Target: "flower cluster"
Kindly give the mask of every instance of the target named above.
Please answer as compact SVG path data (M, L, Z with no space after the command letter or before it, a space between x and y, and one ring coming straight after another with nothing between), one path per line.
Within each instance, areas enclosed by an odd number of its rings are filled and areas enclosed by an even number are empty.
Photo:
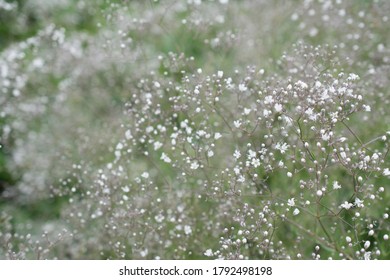
M11 259L49 258L70 259L202 259L388 259L389 221L389 110L389 5L385 0L362 5L328 0L278 5L270 1L169 1L98 1L101 6L83 2L77 5L77 11L88 11L96 26L77 29L73 21L65 20L56 25L48 19L34 35L4 47L0 55L0 164L3 169L0 184L0 257ZM57 12L72 6L71 1L61 1L62 5L44 6ZM0 1L0 8L12 13L19 7Z

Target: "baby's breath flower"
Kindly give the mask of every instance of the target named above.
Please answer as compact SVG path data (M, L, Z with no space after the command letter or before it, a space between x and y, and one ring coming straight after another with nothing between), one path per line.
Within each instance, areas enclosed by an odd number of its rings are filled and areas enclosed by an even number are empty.
M338 181L334 181L333 184L333 188L334 190L341 189L341 186Z
M291 207L294 206L295 206L295 198L290 198L289 200L288 198L287 205Z
M340 208L343 208L347 210L353 207L353 204L348 202L349 201L345 201L344 203L340 205Z

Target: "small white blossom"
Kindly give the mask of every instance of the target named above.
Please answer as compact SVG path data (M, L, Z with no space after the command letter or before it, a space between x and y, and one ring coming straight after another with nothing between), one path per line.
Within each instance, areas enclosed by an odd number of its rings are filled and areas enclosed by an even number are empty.
M264 102L266 104L273 104L274 100L274 99L272 95L269 95L265 97Z
M245 177L242 175L241 174L237 180L238 182L243 183L245 182Z
M333 188L334 190L341 189L341 186L338 181L334 181L333 184Z
M359 199L360 198L355 198L355 202L354 203L357 207L361 208L365 207L364 206L363 202L365 202Z
M290 198L292 199L288 199L287 204L287 205L291 207L295 206L295 200L294 202L295 198Z
M163 152L160 159L167 163L171 163L171 159L164 153Z
M147 248L141 251L140 252L141 257L146 257L148 253L148 249Z
M234 158L237 159L241 157L241 155L240 151L236 150L235 151L233 155Z
M371 107L368 105L362 105L362 106L364 109L364 111L369 112L371 112Z
M222 134L218 132L216 132L214 136L214 139L217 140L221 138L222 136Z
M383 171L383 175L386 176L390 176L390 172L389 168L385 168Z
M159 214L154 217L157 222L159 223L163 222L163 221L165 218L161 213Z
M192 232L192 230L190 226L189 225L185 225L184 227L184 231L186 235L190 235Z
M127 140L131 139L132 137L132 135L130 130L128 130L125 132L125 136Z
M190 168L194 170L198 169L199 167L199 163L197 161L193 161L191 164Z
M340 208L343 208L347 210L351 208L352 206L353 208L353 204L346 201L344 203L340 205Z
M279 150L283 155L287 150L289 146L289 145L285 143L281 143L279 142L275 145L275 149Z
M272 112L266 109L264 109L263 112L264 117L268 117Z
M300 80L296 82L295 85L296 86L302 89L303 90L308 88L308 85L304 82Z
M251 159L256 157L256 152L252 150L249 150L248 153L248 158Z
M252 110L248 108L244 108L244 115L249 115L251 111Z
M247 88L245 84L239 84L238 88L240 92L243 92L247 90Z
M207 249L204 253L205 256L209 257L213 256L213 254L212 249Z
M295 208L293 212L294 217L295 216L299 214L300 212L301 211L297 208Z
M234 120L234 125L237 129L238 128L241 126L242 122L240 120L236 120L235 122Z
M252 166L254 166L256 168L260 166L260 160L257 158L253 158L251 161Z
M357 75L353 73L350 73L347 79L353 81L358 80L360 77Z
M155 151L156 151L162 147L163 145L161 142L157 141L155 143L154 141L153 147Z
M280 104L278 103L277 102L274 106L275 111L277 112L281 112L283 108L284 107Z

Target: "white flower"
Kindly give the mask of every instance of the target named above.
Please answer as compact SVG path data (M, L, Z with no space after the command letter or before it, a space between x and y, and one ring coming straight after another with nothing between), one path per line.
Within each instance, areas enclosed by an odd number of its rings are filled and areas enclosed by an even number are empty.
M363 202L365 202L359 199L360 198L355 198L355 202L354 203L357 207L361 208L365 207L364 206Z
M371 112L371 107L368 105L362 105L362 106L366 112Z
M321 95L321 100L326 100L330 98L329 93L328 95L328 90L324 90Z
M350 73L347 79L350 80L355 81L353 80L358 80L360 77L357 75L353 73Z
M369 248L371 244L369 240L367 240L364 244L364 248L367 249Z
M263 112L264 117L268 117L272 112L266 109L264 109Z
M198 169L199 167L199 163L197 161L193 161L191 164L190 168L194 170Z
M256 152L252 150L249 150L248 153L248 158L251 159L255 157L256 157Z
M324 132L321 137L323 141L328 141L330 138L330 134Z
M234 120L234 126L237 128L239 128L241 125L242 124L240 120L236 120L235 122Z
M213 253L211 249L207 249L204 253L205 256L209 257L213 256Z
M224 73L223 71L218 71L217 73L217 77L220 78L222 78Z
M170 163L171 161L171 159L164 153L163 152L160 159L167 163Z
M338 181L334 181L333 184L333 188L334 190L341 189L341 186Z
M189 225L185 225L184 227L184 231L186 235L190 235L192 232L192 230L190 226Z
M313 109L312 108L308 108L307 110L306 108L305 114L309 116L313 115Z
M207 156L210 158L214 156L214 152L211 150L210 149L207 153Z
M245 177L242 175L241 174L237 180L238 182L243 183L245 182Z
M389 168L385 168L383 171L383 175L386 176L390 176L390 172Z
M252 110L248 108L244 108L244 115L249 115L251 111Z
M161 142L157 141L155 143L154 141L153 147L155 151L161 148L163 145Z
M269 95L265 97L264 102L266 104L272 104L274 101L274 99L272 95Z
M132 137L132 135L130 130L128 130L125 132L125 136L127 140L131 139Z
M286 152L289 146L289 145L285 143L281 143L279 142L275 145L275 149L278 149L283 155Z
M290 198L292 199L288 199L287 204L287 205L291 207L294 206L295 206L295 200L294 202L295 198Z
M343 208L347 210L351 208L352 206L353 208L353 204L346 201L344 203L340 205L340 208Z
M235 151L233 155L234 158L237 159L241 157L241 155L240 151L236 150Z
M252 166L254 166L256 168L260 166L260 160L257 158L253 158L251 162Z
M295 85L296 86L302 89L307 89L308 87L308 85L304 82L300 80L296 82Z
M142 177L146 179L149 178L149 173L145 171L145 172L142 173L141 176Z
M159 214L154 217L157 222L160 223L166 218L160 213L161 214Z
M145 133L149 133L148 134L152 132L154 130L153 126L149 126L147 127L146 127L145 131L147 132Z
M214 136L214 139L217 140L221 138L222 136L222 134L218 132L216 132Z
M142 257L146 257L148 253L148 249L147 248L144 250L140 251L141 258Z
M240 92L243 92L247 90L247 88L245 84L239 84L238 88Z
M281 104L278 103L274 105L274 108L276 112L281 112L283 108Z
M294 217L295 216L299 214L300 212L301 211L297 208L295 208L293 212Z

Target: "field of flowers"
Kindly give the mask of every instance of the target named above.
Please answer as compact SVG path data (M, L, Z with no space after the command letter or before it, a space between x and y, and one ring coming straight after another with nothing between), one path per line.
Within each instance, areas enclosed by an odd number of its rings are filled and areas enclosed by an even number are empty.
M88 1L67 0L0 0L0 259L390 259L390 0L304 0L300 1L234 0L105 0Z

